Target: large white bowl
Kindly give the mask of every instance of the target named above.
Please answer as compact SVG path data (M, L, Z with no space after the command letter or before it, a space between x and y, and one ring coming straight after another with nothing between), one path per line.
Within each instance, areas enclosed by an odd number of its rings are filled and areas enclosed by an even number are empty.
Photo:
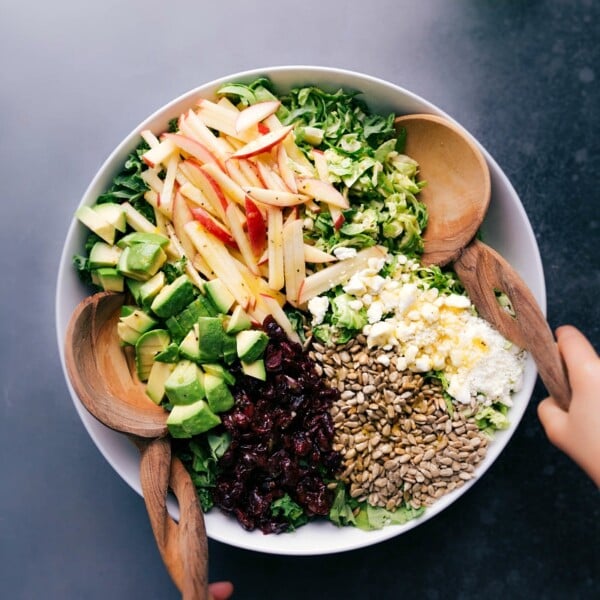
M284 91L301 84L314 84L333 91L341 87L360 91L372 110L401 114L426 112L448 117L442 110L416 95L394 84L362 74L338 69L303 66L266 68L234 74L200 86L165 105L139 125L121 142L104 163L83 195L81 204L90 205L108 186L128 155L139 144L139 132L147 128L155 132L165 131L169 120L193 105L199 97L211 97L222 84L233 81L249 82L259 76L268 75L279 90ZM265 535L258 531L247 532L233 519L215 510L206 515L206 529L211 538L237 547L276 554L293 555L312 555L333 553L370 545L401 534L435 516L459 498L484 474L503 450L522 418L538 374L530 358L527 363L522 390L514 396L514 406L510 412L511 428L498 433L485 458L477 469L476 477L460 488L442 498L421 517L403 526L391 526L378 531L366 532L350 527L339 528L329 523L309 524L290 534ZM84 227L72 220L65 242L57 281L56 314L58 341L63 369L75 407L86 429L105 458L123 479L141 495L138 452L125 436L108 429L93 418L82 405L70 385L64 366L64 337L69 318L74 308L89 292L80 282L70 262L73 254L80 252L87 234ZM483 229L485 240L505 257L518 271L545 312L545 288L543 270L534 234L520 200L506 176L491 156L482 148L491 172L492 188L492 201ZM168 505L172 516L178 518L178 509L174 500Z

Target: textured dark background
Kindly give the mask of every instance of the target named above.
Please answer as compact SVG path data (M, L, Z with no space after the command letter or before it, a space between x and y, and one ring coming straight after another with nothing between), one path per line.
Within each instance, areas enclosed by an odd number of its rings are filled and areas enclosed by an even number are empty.
M0 423L0 597L12 599L113 598L177 598L156 551L142 501L110 468L88 437L72 405L59 365L53 317L56 274L61 248L73 210L101 162L126 133L166 101L209 79L250 68L286 64L317 64L347 68L386 78L431 100L465 125L495 157L518 191L536 233L546 273L549 321L553 327L568 322L580 326L600 348L599 277L600 72L599 3L592 0L507 1L465 0L273 1L231 2L108 0L101 2L0 0L0 128L1 264ZM315 558L289 558L255 554L210 542L211 579L230 578L236 583L236 598L331 599L370 598L520 598L600 598L599 495L594 486L574 464L547 443L534 411L545 392L538 384L524 420L506 450L480 482L444 513L408 534L365 550Z

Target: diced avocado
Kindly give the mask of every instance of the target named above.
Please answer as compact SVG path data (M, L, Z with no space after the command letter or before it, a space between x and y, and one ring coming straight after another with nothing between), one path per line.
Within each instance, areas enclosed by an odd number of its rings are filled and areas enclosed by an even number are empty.
M96 271L94 270L93 269L90 273L91 277L91 280L93 284L100 287L101 285L99 277Z
M199 352L199 362L214 362L222 358L223 352L223 342L226 335L223 328L222 320L218 317L199 317L198 322Z
M179 347L179 352L183 357L193 361L198 361L200 356L198 332L198 326L196 323L193 328L188 333L180 344Z
M217 278L206 282L204 288L207 294L212 300L219 311L224 314L227 314L235 302L235 298L224 284L223 281Z
M138 340L142 334L129 326L119 321L117 324L117 331L122 345L135 345Z
M166 261L167 257L159 244L148 244L136 244L125 248L120 256L117 268L124 275L140 281L146 281L156 274Z
M126 285L133 298L138 305L142 305L140 298L140 289L144 282L136 280L126 277L125 280Z
M135 355L136 370L140 381L147 381L156 354L165 350L170 342L170 337L167 331L162 329L154 329L142 334L137 341L135 345L136 350Z
M200 399L193 403L186 405L178 405L174 406L167 420L167 426L172 437L177 438L188 438L206 432L221 423L219 416L214 414L205 400Z
M206 363L202 365L203 370L208 374L209 373L221 378L229 385L235 385L235 379L234 375L220 364L216 363Z
M161 352L156 355L154 360L157 362L170 363L176 363L180 360L179 347L177 343L171 342L164 351Z
M180 342L191 329L198 321L199 317L204 316L216 316L218 313L211 300L206 296L200 295L181 312L167 319L166 324L172 335L173 339Z
M113 226L118 231L122 233L126 232L126 217L125 212L120 204L109 202L94 205L92 208L105 220Z
M163 271L160 271L139 287L139 301L142 306L150 306L152 301L160 291L166 285L166 277Z
M107 244L107 243L98 241L94 245L90 250L89 259L90 268L94 269L102 267L115 267L118 263L122 250L116 246Z
M262 381L266 381L266 371L264 361L263 359L258 359L250 363L241 361L242 371L247 375L253 377Z
M206 396L210 409L215 413L227 411L234 405L235 401L232 394L223 378L214 374L207 372L204 377L204 384Z
M123 292L125 287L124 278L115 268L109 267L104 267L96 269L99 285L103 288L104 291Z
M236 342L237 354L241 361L248 362L253 362L261 357L268 343L268 336L263 331L254 329L256 330L245 330L236 334Z
M203 382L204 374L194 362L184 359L179 362L165 383L165 390L168 398L173 405L190 404L200 399L205 397Z
M154 233L140 232L136 231L129 234L120 239L117 244L120 248L124 248L140 244L145 244L157 245L164 249L169 243L168 237L158 233Z
M89 206L82 206L76 211L75 215L82 223L102 239L110 245L114 244L116 232L115 227L104 219L104 218Z
M160 404L165 395L165 382L175 368L173 364L162 362L153 362L148 378L146 389L146 393L155 404Z
M234 309L232 315L228 320L225 329L227 333L236 333L243 330L250 329L252 325L252 322L249 316L239 304Z
M189 304L194 300L196 292L194 286L186 275L182 275L171 283L163 287L154 299L151 305L151 309L154 313L163 318L168 318L180 312Z
M237 357L236 337L233 335L225 334L223 341L223 359L226 364L230 365L237 360L238 356Z
M145 333L158 325L158 321L137 307L128 307L124 306L121 311L120 321L124 323L140 333Z

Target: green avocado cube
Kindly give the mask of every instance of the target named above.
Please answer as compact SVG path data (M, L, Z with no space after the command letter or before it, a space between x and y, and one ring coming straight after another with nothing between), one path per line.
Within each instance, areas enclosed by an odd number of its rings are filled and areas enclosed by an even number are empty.
M203 382L204 374L194 362L184 359L179 362L165 383L165 388L166 394L172 405L181 405L190 404L205 397L205 394Z
M247 375L255 378L261 381L266 381L266 371L265 364L263 359L259 359L249 363L241 361L241 365L243 373Z
M179 347L177 343L171 342L163 351L158 353L154 358L155 362L171 363L175 363L179 362L180 358Z
M130 247L136 245L147 245L147 244L160 246L161 248L165 248L169 243L169 238L159 233L154 233L140 232L136 231L129 234L120 239L116 244L121 248Z
M252 325L252 322L249 316L239 304L234 309L232 315L227 321L226 328L226 333L233 334L243 330L250 329Z
M220 313L227 314L235 302L235 298L234 297L223 282L223 281L217 278L206 282L204 286L205 291L211 299Z
M156 354L165 350L170 342L170 337L167 331L162 329L154 329L142 334L136 342L135 347L136 351L135 356L136 369L138 376L141 381L145 381L148 379Z
M179 352L181 356L190 360L195 361L199 361L200 352L199 347L198 326L196 323L193 328L188 333L180 344L179 347Z
M115 227L116 230L122 233L126 232L126 215L123 207L119 204L111 202L97 204L92 207L94 211L98 213L102 218Z
M151 400L156 404L160 404L165 396L165 383L175 367L173 364L162 362L154 362L150 370L146 387L146 393Z
M139 289L139 303L145 307L149 307L156 296L166 284L166 277L163 271L160 271L141 285Z
M223 352L223 340L226 335L223 328L223 324L221 319L217 317L199 317L198 322L199 352L199 362L215 362L222 358Z
M99 284L103 289L104 291L123 292L125 287L124 278L115 268L109 267L96 268L96 272Z
M248 362L253 362L261 357L268 343L268 336L262 330L244 330L236 334L236 342L237 354L241 361Z
M142 281L146 281L156 274L166 261L167 257L160 245L148 243L149 244L136 244L125 248L120 256L117 269L125 276Z
M103 267L116 267L118 263L122 250L116 246L110 245L105 242L97 241L92 247L89 254L89 262L90 268L95 269Z
M151 303L151 310L160 317L166 319L180 312L189 304L194 300L196 293L194 286L186 275L182 275L171 283L162 288Z
M114 244L116 233L115 227L89 206L82 206L76 211L75 215L78 219L81 222L107 243L111 245Z
M175 438L188 438L208 431L221 423L221 419L218 415L214 414L205 400L199 399L193 403L186 405L178 405L174 406L167 419L167 425L171 436Z
M226 383L221 377L211 373L205 373L204 382L206 397L209 406L212 411L216 413L226 411L233 407L234 403L235 403L234 398Z

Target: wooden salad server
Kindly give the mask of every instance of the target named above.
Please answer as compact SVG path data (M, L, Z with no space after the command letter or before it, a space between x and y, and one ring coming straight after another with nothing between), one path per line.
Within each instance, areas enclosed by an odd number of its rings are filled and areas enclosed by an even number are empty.
M143 495L155 539L162 558L171 577L185 600L208 600L208 545L203 515L191 477L179 459L172 455L166 426L167 411L153 403L146 395L120 344L117 332L117 323L125 296L108 292L99 292L83 300L73 312L67 330L65 348L65 360L71 384L86 409L101 422L112 429L129 435L141 451L140 477ZM179 505L180 518L178 523L169 516L166 502L169 489L174 493Z
M428 208L429 219L424 235L423 263L443 266L451 263L480 315L493 325L500 333L520 347L529 351L535 361L541 378L548 391L564 410L568 410L571 394L565 368L551 330L531 291L512 266L490 247L475 238L487 211L491 196L491 184L488 166L477 145L463 129L446 119L430 114L414 114L396 118L396 126L406 130L406 154L418 162L420 176L427 184L420 193L420 199ZM496 291L504 292L512 304L514 317L501 307L497 300Z

